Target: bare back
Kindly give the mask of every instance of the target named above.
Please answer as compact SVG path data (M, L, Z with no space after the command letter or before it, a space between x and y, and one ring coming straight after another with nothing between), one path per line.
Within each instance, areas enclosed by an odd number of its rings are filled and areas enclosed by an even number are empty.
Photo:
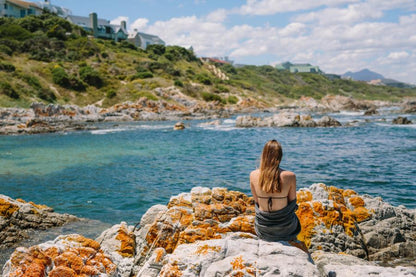
M288 202L296 199L296 177L294 173L290 171L282 170L280 173L280 178L281 192L272 193L268 193L261 190L259 183L260 170L258 169L250 172L250 185L254 200L259 206L260 210L265 211L274 211L279 210L287 206Z

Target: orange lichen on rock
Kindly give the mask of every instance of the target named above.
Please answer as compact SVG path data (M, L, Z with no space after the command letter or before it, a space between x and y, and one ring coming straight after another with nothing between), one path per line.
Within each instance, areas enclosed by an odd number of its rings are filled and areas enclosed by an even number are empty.
M221 247L217 246L210 246L206 244L205 244L201 246L198 246L197 250L195 252L196 255L205 255L210 252L219 252L221 249Z
M168 210L164 215L154 222L146 236L146 240L149 246L156 247L161 247L165 249L167 253L172 253L175 248L180 244L185 243L192 243L199 240L205 240L221 238L224 233L237 231L255 233L254 228L254 200L243 193L234 191L229 191L224 188L215 188L211 190L206 188L194 188L190 194L183 194L172 198L168 205Z
M303 191L298 191L296 197L297 195L297 201L298 203L303 202L312 201L313 197L312 193L310 191L302 190Z
M81 246L86 247L90 247L96 250L100 249L100 245L97 241L87 238L84 237L80 235L72 235L67 237L67 240L79 243Z
M332 200L327 204L323 205L323 203L318 201L311 201L312 197L309 197L308 191L301 190L297 194L299 208L296 213L300 221L302 228L302 232L298 235L298 239L304 242L309 247L311 243L311 239L315 232L314 230L316 226L322 226L331 233L333 227L337 225L342 226L346 234L352 236L356 233L357 223L371 217L371 213L366 209L364 200L358 196L356 192L352 190L345 190L334 187L327 187L323 184L320 184L321 188L325 190L328 194L328 200ZM354 207L351 209L347 207Z
M179 268L177 264L172 264L174 265L169 264L165 266L159 274L159 276L164 277L179 277L183 275L182 271Z
M165 251L163 248L158 248L156 249L155 249L154 253L156 254L155 261L157 263L159 263L162 259L166 252Z
M237 256L237 257L232 260L234 261L231 261L231 263L233 270L244 269L245 265L243 264L243 260L242 256Z
M249 275L256 276L256 268L250 263L244 262L243 258L241 255L236 257L230 262L232 267L232 272L230 273L230 277L231 276L243 277Z
M12 216L15 211L19 210L19 206L16 205L5 200L1 198L0 199L0 216L2 216L8 218Z
M36 246L28 248L19 248L13 253L9 262L9 269L8 276L13 277L27 276L33 277L56 276L62 277L69 276L79 277L82 276L96 276L104 274L112 275L116 272L117 268L115 264L103 253L99 246L95 249L89 246L97 246L90 240L78 235L71 235L67 236L63 236L54 245L40 247ZM88 246L82 246L81 244L90 245Z
M125 225L121 226L116 237L116 239L120 241L121 243L120 249L117 252L124 257L133 257L135 253L135 238L133 233L128 231L126 227Z

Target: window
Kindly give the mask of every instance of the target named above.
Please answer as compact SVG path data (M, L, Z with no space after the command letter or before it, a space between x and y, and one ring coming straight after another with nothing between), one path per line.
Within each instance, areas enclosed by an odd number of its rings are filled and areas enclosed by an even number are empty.
M8 9L8 4L5 3L4 5L4 9Z
M25 17L26 13L26 11L24 10L20 10L20 17Z

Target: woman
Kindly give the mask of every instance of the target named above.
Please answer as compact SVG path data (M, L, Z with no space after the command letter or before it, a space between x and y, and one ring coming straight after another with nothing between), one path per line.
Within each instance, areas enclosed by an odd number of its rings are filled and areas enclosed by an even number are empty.
M268 241L296 241L296 237L299 233L301 229L299 221L295 213L297 208L296 199L296 177L294 173L280 168L280 163L283 155L280 143L275 140L271 140L266 143L262 152L260 164L260 168L251 172L250 177L250 184L253 197L255 201L255 209L256 213L255 220L255 230L259 238Z

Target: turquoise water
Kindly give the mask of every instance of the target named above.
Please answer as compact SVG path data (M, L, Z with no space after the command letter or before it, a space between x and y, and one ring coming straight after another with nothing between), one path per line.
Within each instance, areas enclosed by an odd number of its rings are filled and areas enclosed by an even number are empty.
M359 127L323 128L264 128L242 129L234 127L235 119L223 120L220 126L201 126L202 121L186 121L187 128L182 131L173 131L174 122L136 122L100 125L101 130L65 133L0 137L0 193L8 196L51 206L58 212L71 214L112 224L125 221L131 224L137 223L145 211L154 204L166 204L171 196L188 191L194 186L223 187L250 193L248 178L250 171L256 168L263 145L268 139L277 139L282 143L284 151L282 167L294 171L297 176L298 188L309 186L313 183L320 182L342 188L350 188L359 192L381 197L392 204L416 208L416 125L397 126L390 123L396 115L384 114L374 117L364 117L357 113L342 113L331 115L343 122L359 120ZM415 122L415 116L406 115ZM387 118L385 122L376 120ZM371 122L364 121L371 118Z

